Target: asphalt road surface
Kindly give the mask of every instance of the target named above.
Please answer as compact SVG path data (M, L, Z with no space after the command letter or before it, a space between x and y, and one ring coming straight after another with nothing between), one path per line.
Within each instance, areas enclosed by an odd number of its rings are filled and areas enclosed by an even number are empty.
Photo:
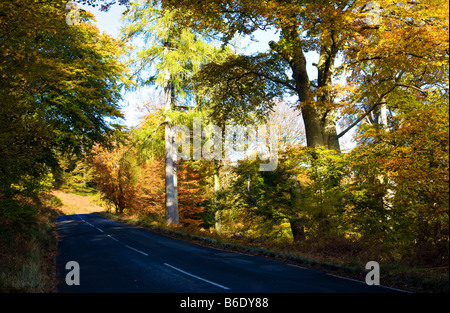
M145 229L109 220L95 214L63 215L58 219L57 228L59 238L58 245L58 253L56 258L58 282L57 291L64 293L80 292L85 293L267 293L376 293L395 292L395 290L379 286L369 286L362 282L338 277L313 269L309 269L266 258L212 248L162 235Z

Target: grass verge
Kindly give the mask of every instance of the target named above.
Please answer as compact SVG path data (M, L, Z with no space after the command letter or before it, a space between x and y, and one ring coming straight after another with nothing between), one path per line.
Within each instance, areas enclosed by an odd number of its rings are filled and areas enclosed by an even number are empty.
M0 293L46 293L53 292L56 284L55 277L55 265L54 258L56 251L55 219L60 214L57 210L58 200L50 197L39 199L18 199L0 202Z

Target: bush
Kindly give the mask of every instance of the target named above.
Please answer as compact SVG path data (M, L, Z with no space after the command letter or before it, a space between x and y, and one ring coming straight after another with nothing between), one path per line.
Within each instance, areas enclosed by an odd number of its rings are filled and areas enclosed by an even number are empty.
M37 209L36 205L28 201L17 199L8 199L0 202L0 233L7 233L18 227L30 225L36 221L37 215Z
M61 199L55 196L51 196L51 197L48 201L49 204L54 207L59 207L63 206L63 203Z
M56 238L53 231L54 227L52 220L58 214L50 208L39 203L26 198L18 198L11 200L0 200L0 292L51 292L54 284L53 278L54 268L53 257L56 247Z

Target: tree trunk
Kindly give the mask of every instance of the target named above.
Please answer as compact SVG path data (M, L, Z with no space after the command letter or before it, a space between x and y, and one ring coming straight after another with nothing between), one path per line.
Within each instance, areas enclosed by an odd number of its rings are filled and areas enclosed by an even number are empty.
M294 243L300 243L304 241L306 237L305 234L305 228L302 221L297 219L298 220L293 219L295 220L290 220L291 230L293 235Z
M307 71L307 65L306 58L303 51L303 44L300 38L299 29L298 25L290 25L281 26L282 31L280 41L276 44L272 43L271 48L287 61L289 62L302 110L302 116L304 123L307 142L307 146L311 148L322 147L332 150L340 151L340 145L336 127L337 119L331 105L334 101L332 90L332 79L334 72L334 63L338 49L333 32L331 32L331 36L329 41L321 47L319 62L316 66L318 71L317 90L316 96L314 94ZM304 223L299 219L293 218L290 222L295 242L302 242L305 238ZM322 230L325 231L329 224L327 223L326 216L321 221ZM340 178L336 178L336 185L339 184Z
M339 141L337 136L336 125L337 120L332 110L326 109L327 103L333 101L331 89L332 85L332 76L334 72L334 62L338 50L333 39L331 44L322 46L320 60L317 66L318 70L318 87L323 94L315 99L312 91L310 82L307 71L307 62L303 51L303 47L296 24L282 27L282 37L278 44L272 44L271 48L280 54L280 56L289 62L296 85L296 89L302 109L302 117L304 121L307 142L307 146L313 148L322 146L334 150L340 151Z
M174 142L173 129L170 125L166 125L165 148L166 152L165 159L165 165L166 175L165 179L166 197L166 216L167 224L171 225L172 224L179 225L179 218L177 198L176 193L177 189L176 186L177 182L176 173L176 162L174 156Z
M179 225L179 216L177 178L177 169L175 135L174 129L169 118L166 116L165 137L165 182L166 196L165 200L166 208L166 220L168 225ZM165 94L165 111L168 112L172 110L173 89L170 80L170 74L167 70L165 75L166 81L166 85L164 90Z
M221 168L220 160L214 160L214 198L215 220L215 227L216 231L220 236L222 228L221 215L221 211L219 210L218 195L218 191L219 193L221 187L220 184L220 166Z
M335 70L334 64L338 50L336 43L334 32L331 32L330 39L330 43L321 45L321 48L319 61L317 65L318 73L318 82L317 87L320 91L317 97L318 104L319 112L324 146L331 150L336 150L340 151L340 146L336 126L337 118L333 109L329 109L335 101L332 90L332 80Z

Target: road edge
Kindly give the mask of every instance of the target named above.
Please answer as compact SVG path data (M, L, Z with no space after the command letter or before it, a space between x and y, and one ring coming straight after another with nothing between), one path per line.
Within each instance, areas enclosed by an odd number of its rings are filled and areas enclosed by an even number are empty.
M224 240L218 240L213 238L201 236L182 231L160 226L150 225L139 221L127 219L105 212L97 212L98 215L105 218L137 227L163 235L207 247L226 251L235 252L266 257L272 259L285 262L294 266L299 266L318 270L330 275L344 279L347 279L366 284L361 278L366 276L368 270L365 270L364 266L358 267L351 267L329 262L321 262L313 258L309 258L283 253L262 248L254 247L239 243L231 243ZM393 284L384 284L379 286L380 287L404 293L414 293L418 291ZM388 283L397 277L384 277L388 279Z

